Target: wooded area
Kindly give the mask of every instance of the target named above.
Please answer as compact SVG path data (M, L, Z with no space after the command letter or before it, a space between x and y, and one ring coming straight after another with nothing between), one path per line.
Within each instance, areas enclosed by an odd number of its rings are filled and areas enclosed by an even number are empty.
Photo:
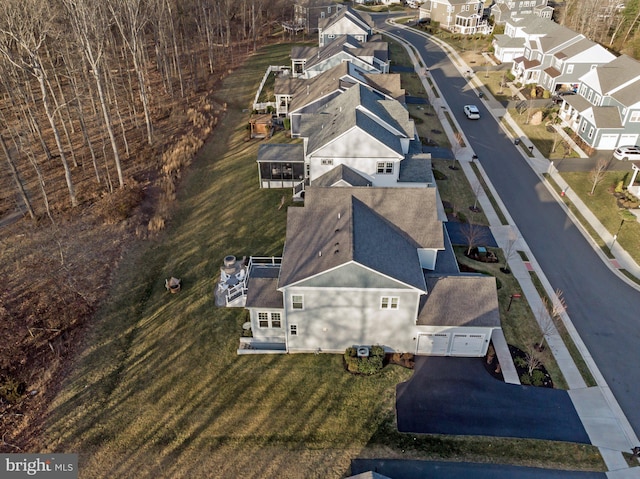
M170 164L171 143L184 133L184 127L194 121L214 125L216 113L205 104L212 85L231 66L238 55L254 50L258 42L279 20L292 14L291 2L267 2L263 0L193 0L184 2L173 0L53 0L5 0L0 6L0 143L6 161L0 191L0 216L19 206L32 217L51 215L51 211L75 207L123 187L151 168L156 169L159 160ZM174 165L163 168L169 181ZM194 116L205 115L196 121Z
M618 53L624 53L635 58L640 58L640 31L638 27L640 19L640 0L566 0L562 2L555 2L557 6L554 16L559 23L579 33L583 34L588 38Z
M279 23L293 15L292 1L240 0L5 0L0 3L0 218L2 222L0 273L3 278L0 303L0 452L18 452L38 449L38 424L85 332L87 321L107 294L114 270L140 238L149 238L164 227L180 175L229 108L240 110L251 107L229 98L216 97L216 85L260 45L281 40ZM17 212L24 220L13 223L6 221Z

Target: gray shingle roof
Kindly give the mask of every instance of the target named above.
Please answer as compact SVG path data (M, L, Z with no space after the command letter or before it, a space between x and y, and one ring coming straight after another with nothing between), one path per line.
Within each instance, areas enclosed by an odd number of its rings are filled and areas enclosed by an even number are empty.
M294 144L277 144L266 144L260 145L258 152L257 158L258 162L265 161L296 162L304 162L304 149L302 143Z
M598 128L622 128L622 123L620 115L620 111L618 107L612 106L603 106L595 107L594 105L593 110L595 126Z
M435 184L432 168L431 155L429 154L418 154L414 155L408 155L400 163L400 170L398 180L399 182L418 183L426 183Z
M500 318L495 278L482 275L452 275L450 276L433 276L427 277L427 285L428 293L422 301L417 321L417 325L451 326L500 327Z
M307 148L307 154L311 154L331 141L352 128L357 127L364 131L400 155L402 155L402 148L398 137L364 111L370 112L392 127L402 132L406 137L413 138L413 123L409 118L407 110L394 100L387 100L381 95L361 85L357 84L329 102L314 118L305 119L301 134L309 138Z
M351 186L366 187L372 186L372 182L364 176L359 173L348 166L344 164L340 164L326 173L312 181L312 186L323 187L330 187L342 180Z
M444 248L442 224L437 217L435 188L325 188L310 187L306 191L304 208L288 208L286 239L279 284L280 289L352 261L357 262L374 270L424 291L424 280L417 253L417 248Z
M601 65L596 68L596 72L600 84L601 90L603 94L609 94L616 89L635 78L640 78L640 62L626 55L621 55L607 64Z
M247 288L248 287L245 306L250 307L277 308L281 309L284 307L283 302L283 296L281 292L277 291L278 278L262 278L249 276Z
M319 21L319 25L322 29L326 29L343 18L346 17L363 27L368 27L371 29L375 26L371 16L368 13L357 11L348 6L346 8L342 8L332 15Z

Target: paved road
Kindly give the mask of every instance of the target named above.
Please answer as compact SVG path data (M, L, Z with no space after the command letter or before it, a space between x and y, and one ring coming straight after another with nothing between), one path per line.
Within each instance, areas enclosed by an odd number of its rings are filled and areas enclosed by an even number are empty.
M356 459L351 462L351 474L358 474L373 471L393 479L422 479L426 478L433 479L521 479L607 479L605 473L564 471L505 465L431 461L374 459Z
M414 373L409 381L396 385L396 407L399 432L456 435L479 435L499 437L529 438L590 444L590 441L567 391L557 389L509 384L496 379L486 371L483 358L417 357Z
M637 404L640 393L640 369L638 365L638 350L640 343L640 293L622 281L606 267L542 183L540 178L531 170L509 138L503 133L483 103L471 89L447 56L441 49L418 34L380 23L379 28L389 30L414 44L425 61L459 123L492 182L553 287L563 290L571 319L636 433L640 436L640 409ZM462 112L463 104L474 103L480 108L482 119L478 121L467 121Z

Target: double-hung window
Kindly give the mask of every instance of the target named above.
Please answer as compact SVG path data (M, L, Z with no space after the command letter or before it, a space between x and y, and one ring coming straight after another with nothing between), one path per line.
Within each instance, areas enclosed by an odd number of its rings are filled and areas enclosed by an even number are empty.
M281 319L281 313L277 312L258 312L258 323L260 328L281 328L282 324Z
M300 310L304 309L304 299L303 295L292 295L291 299L292 303L292 309L296 309Z
M392 174L393 172L393 162L378 162L377 165L377 173L380 174Z
M381 296L380 308L382 309L386 309L397 310L398 308L399 303L399 299L400 298L396 297L383 296L382 298Z

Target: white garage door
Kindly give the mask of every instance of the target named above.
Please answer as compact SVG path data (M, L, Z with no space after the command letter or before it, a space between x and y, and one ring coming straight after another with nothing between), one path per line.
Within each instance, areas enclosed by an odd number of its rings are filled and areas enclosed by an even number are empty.
M618 136L617 134L603 134L598 145L598 148L603 149L613 149L615 148L617 144Z
M620 136L620 139L617 146L635 145L637 144L638 136L637 134L624 134Z
M449 333L427 333L425 334L419 334L416 354L431 355L446 355L448 350L449 340Z
M483 351L485 336L480 334L454 334L451 355L460 356L481 356Z

